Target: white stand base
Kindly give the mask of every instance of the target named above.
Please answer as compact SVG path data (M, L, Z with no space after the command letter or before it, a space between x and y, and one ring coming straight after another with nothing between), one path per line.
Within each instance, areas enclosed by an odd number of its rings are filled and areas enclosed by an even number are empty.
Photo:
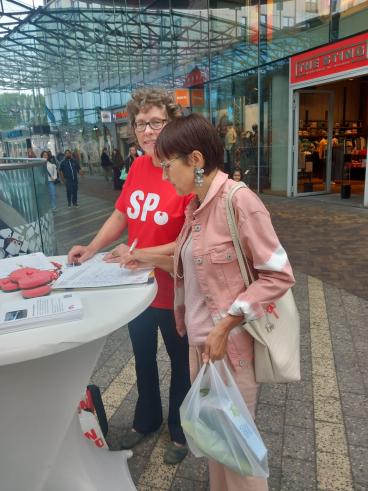
M42 490L45 491L135 491L136 489L130 475L126 459L132 455L132 451L119 451L115 452L95 447L92 443L82 436L78 416L76 413L72 422L57 458L56 464Z
M0 416L0 491L126 491L135 490L126 461L128 452L114 452L96 448L83 436L76 410L80 400L84 395L89 379L105 341L104 337L96 340L53 355L1 367L0 376L1 411Z

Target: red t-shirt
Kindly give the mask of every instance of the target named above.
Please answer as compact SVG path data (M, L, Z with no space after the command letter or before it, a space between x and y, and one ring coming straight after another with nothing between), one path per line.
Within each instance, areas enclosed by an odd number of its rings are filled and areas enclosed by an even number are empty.
M130 169L122 191L114 206L117 210L126 214L128 221L128 246L137 238L138 242L137 247L142 248L165 244L176 240L184 222L184 210L194 195L178 196L174 188L169 182L162 179L162 169L154 166L151 157L146 156L136 158ZM155 272L158 285L158 293L151 305L158 308L173 309L173 279L169 274L157 268Z

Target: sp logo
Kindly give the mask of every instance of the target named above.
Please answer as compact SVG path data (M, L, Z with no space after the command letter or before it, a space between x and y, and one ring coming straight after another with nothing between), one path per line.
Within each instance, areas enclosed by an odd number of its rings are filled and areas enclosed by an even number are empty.
M142 190L136 190L131 194L130 198L130 202L131 206L127 208L127 213L128 217L132 219L136 219L140 218L142 222L146 221L148 213L156 210L153 216L154 222L158 225L164 225L168 222L169 218L167 213L162 211L157 210L159 204L160 198L159 194L153 193L148 193L146 197Z

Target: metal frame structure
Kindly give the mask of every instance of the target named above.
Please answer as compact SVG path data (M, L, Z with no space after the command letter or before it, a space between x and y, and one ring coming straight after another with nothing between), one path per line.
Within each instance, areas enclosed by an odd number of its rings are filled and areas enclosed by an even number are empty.
M258 26L251 28L241 23L246 15L247 6L228 9L173 9L170 1L165 9L155 8L156 2L132 8L125 0L113 0L106 2L92 3L88 1L53 0L44 7L32 8L16 0L0 0L0 88L14 90L49 88L77 92L100 90L108 91L131 90L138 82L147 84L159 81L160 85L182 86L189 66L193 67L197 63L211 71L209 78L216 79L228 75L224 70L227 65L233 74L259 65L258 44L248 40L258 36ZM272 59L278 58L278 53L284 53L287 33L283 28L283 36L266 45L268 50L273 50ZM293 38L293 50L303 51L303 37Z

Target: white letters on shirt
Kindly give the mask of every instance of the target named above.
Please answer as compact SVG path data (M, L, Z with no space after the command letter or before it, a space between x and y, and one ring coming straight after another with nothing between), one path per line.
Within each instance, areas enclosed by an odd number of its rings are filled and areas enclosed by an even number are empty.
M152 193L148 193L146 199L144 203L143 210L141 217L141 221L146 221L147 213L148 211L152 211L156 209L160 200L160 199L159 195Z
M140 204L138 203L138 199L142 202L144 198L144 194L142 190L137 190L132 193L130 197L130 202L133 208L133 210L129 206L127 209L127 213L128 217L132 219L136 219L139 215L140 211Z
M132 193L130 197L130 201L131 207L127 207L127 214L129 218L134 219L140 218L142 222L146 221L148 213L157 210L153 215L154 222L158 225L165 225L169 219L168 214L157 209L160 201L160 196L155 193L148 193L146 197L142 190L137 190Z

